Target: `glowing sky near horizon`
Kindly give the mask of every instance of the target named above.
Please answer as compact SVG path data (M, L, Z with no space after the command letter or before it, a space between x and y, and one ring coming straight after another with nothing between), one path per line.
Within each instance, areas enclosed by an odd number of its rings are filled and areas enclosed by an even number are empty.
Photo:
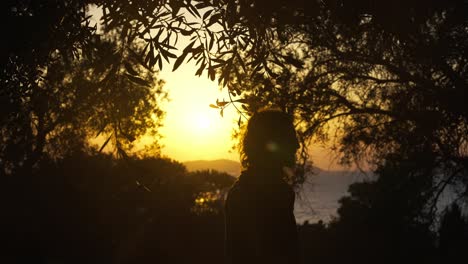
M169 93L170 101L164 104L163 109L167 112L161 132L164 137L161 142L164 146L161 154L180 161L226 159L239 161L239 153L230 150L234 143L231 136L233 129L237 127L238 114L234 107L230 106L226 107L223 118L217 109L210 108L209 105L217 100L229 99L226 89L220 90L217 83L210 80L205 75L198 77L194 75L197 69L194 64L185 64L173 73L171 65L165 65L159 76L166 81L165 88ZM337 163L336 156L325 146L314 145L310 147L310 155L315 165L323 169L334 169L341 168Z

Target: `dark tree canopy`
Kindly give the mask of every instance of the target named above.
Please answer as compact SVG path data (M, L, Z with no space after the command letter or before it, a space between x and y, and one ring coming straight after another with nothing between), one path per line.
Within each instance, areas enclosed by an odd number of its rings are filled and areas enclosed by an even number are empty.
M95 28L90 26L89 17L86 16L87 4L80 1L2 1L2 23L7 26L6 46L1 52L0 98L1 112L0 174L24 173L29 174L43 157L60 158L72 151L80 150L88 147L87 140L102 135L106 146L110 141L119 155L125 155L125 151L130 150L135 139L147 133L157 137L157 130L160 126L163 112L158 105L167 95L162 89L163 81L157 79L155 72L146 69L121 46L119 31L108 32L103 35L97 35ZM136 50L140 49L137 42L128 44Z
M467 96L468 4L462 0L440 1L346 1L326 0L322 1L204 0L70 1L12 1L3 3L4 22L12 39L2 51L2 103L12 110L2 114L2 120L16 120L5 124L30 124L17 126L29 130L39 110L17 110L23 107L42 109L44 100L32 100L39 97L38 80L50 71L43 71L50 65L63 61L63 70L79 61L85 61L96 47L98 33L88 22L86 9L91 3L102 9L103 34L116 33L113 41L118 58L108 60L109 65L98 80L115 81L124 80L129 84L144 87L147 81L145 73L172 61L174 69L193 59L198 67L194 74L216 79L244 104L247 112L266 105L276 105L297 116L297 125L304 147L311 141L331 139L345 162L367 161L381 171L398 160L397 164L416 164L408 175L418 174L431 176L431 201L436 201L443 189L450 185L458 186L461 197L467 197L468 139L468 115L465 100ZM136 123L130 117L142 118L142 111L132 113L115 111L101 123L92 126L97 133L101 124L109 136L131 139L143 130L136 128L131 133L126 126ZM25 145L36 132L20 132L5 125L2 129L3 140L18 134L24 138L7 141ZM128 90L114 93L114 88L109 85L103 90L116 97L116 105ZM27 29L35 34L22 34L20 29ZM16 161L21 162L25 154L19 153ZM222 109L229 103L219 102L217 106ZM7 143L1 152L7 153ZM67 89L59 88L61 95Z
M201 0L197 1L136 1L129 3L105 1L99 3L105 11L103 21L109 28L124 27L124 36L130 40L141 38L146 41L145 52L140 54L143 62L149 67L162 65L163 60L174 59L174 70L183 62L194 59L198 65L197 76L206 72L208 77L218 80L233 96L240 95L249 112L266 105L276 105L297 116L298 126L304 146L311 140L332 140L344 163L366 161L382 171L390 164L414 164L411 172L403 172L407 176L418 174L431 178L429 189L433 196L426 198L433 206L443 190L450 185L460 186L459 194L466 199L468 158L468 114L465 102L467 95L468 6L466 1L396 1L389 2L363 1L283 1ZM173 48L178 39L184 37L191 39L178 55ZM228 104L221 102L216 105L222 109Z

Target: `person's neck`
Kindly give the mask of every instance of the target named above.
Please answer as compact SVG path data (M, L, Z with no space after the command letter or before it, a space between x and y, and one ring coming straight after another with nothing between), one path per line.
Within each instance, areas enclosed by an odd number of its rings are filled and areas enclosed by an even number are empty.
M266 165L262 166L252 166L247 169L247 171L251 172L256 175L260 175L260 177L263 175L270 178L274 177L281 178L285 175L284 174L282 167L269 165L270 166Z

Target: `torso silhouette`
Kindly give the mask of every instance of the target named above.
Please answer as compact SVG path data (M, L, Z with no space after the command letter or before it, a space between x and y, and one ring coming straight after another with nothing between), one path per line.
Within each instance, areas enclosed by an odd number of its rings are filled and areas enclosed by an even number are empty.
M255 175L251 172L244 171L228 193L225 206L226 228L226 253L228 262L233 264L242 263L298 263L297 240L296 224L293 212L295 195L291 187L279 177L268 177L272 175Z

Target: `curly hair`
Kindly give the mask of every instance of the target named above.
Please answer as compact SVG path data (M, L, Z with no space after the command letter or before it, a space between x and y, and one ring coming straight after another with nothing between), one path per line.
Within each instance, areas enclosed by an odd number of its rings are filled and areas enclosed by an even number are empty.
M241 140L240 149L241 163L245 169L257 166L293 166L295 162L295 155L299 145L293 123L293 117L284 112L276 109L267 109L256 112L249 120L246 129Z

